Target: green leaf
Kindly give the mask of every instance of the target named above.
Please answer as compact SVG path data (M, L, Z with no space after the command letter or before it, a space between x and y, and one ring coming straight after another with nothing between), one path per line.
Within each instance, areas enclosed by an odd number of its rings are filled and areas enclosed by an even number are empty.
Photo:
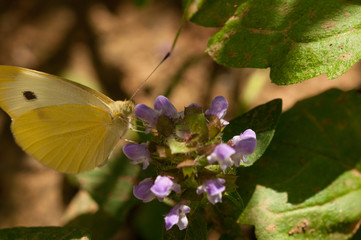
M66 227L70 228L75 228L79 227L86 228L91 230L93 239L113 239L117 232L121 231L122 226L125 224L118 219L105 212L100 210L94 213L85 213L77 216L69 221L66 225Z
M238 135L243 132L247 129L251 129L256 132L257 142L257 147L254 153L247 157L248 164L241 163L241 165L246 166L250 166L256 161L260 158L267 148L271 141L275 132L276 127L280 116L282 112L282 99L275 99L265 104L261 105L238 117L230 121L229 125L224 129L223 134L223 141L226 142L232 138L233 136Z
M185 116L184 120L189 128L191 133L197 136L196 139L201 142L207 140L208 138L208 131L207 122L205 117L204 114L192 114Z
M94 170L77 175L78 182L81 188L87 191L99 205L100 208L109 214L116 217L121 221L127 215L128 211L134 204L134 198L131 197L132 195L133 184L139 171L139 166L130 164L130 160L123 155L110 161L109 163L102 167Z
M33 240L52 239L65 240L72 239L74 240L79 239L83 240L92 239L89 231L84 229L77 228L71 227L14 227L16 228L0 229L0 240L11 240L20 239Z
M360 4L342 0L324 1L308 0L310 1L286 0L269 1L259 0L247 0L238 6L235 12L229 1L200 1L197 8L192 8L191 20L204 25L219 25L226 17L230 16L222 29L209 40L207 52L217 63L231 67L244 68L271 68L270 75L272 82L281 85L297 83L326 73L328 78L335 79L344 73L361 58L361 25L359 20L361 16L361 8ZM220 12L222 20L218 20L212 12ZM194 12L198 8L200 12ZM206 18L216 18L210 20Z
M188 153L190 150L187 146L186 142L182 142L178 141L177 140L174 136L171 136L167 138L167 142L171 151L172 154L184 153Z
M259 161L251 168L239 169L238 173L240 177L237 181L238 191L246 203L246 207L239 220L241 224L255 225L257 239L348 239L357 230L361 216L361 163L360 159L361 139L361 96L357 91L344 92L337 90L330 90L320 95L300 102L282 116L272 143Z
M228 191L224 194L224 198L227 198L231 204L235 206L233 207L237 209L237 211L242 210L243 210L244 206L244 204L241 198L241 197L237 191L228 192ZM231 213L230 215L232 215Z
M189 20L200 25L207 27L219 27L223 25L233 14L239 5L243 1L239 0L221 0L223 1L215 0L192 0L190 5L188 9L187 16Z
M222 229L223 233L227 233L235 238L239 236L241 232L240 226L237 221L240 215L244 209L244 204L239 194L233 192L227 193L222 197L222 204L208 205L207 212L208 214L213 213L215 219L217 219L216 224L219 225L216 229Z
M206 240L207 238L207 225L205 220L203 216L199 214L193 214L188 226L186 230L185 238L183 239L188 240L202 240L202 239Z
M162 237L164 227L165 223L164 221L164 217L169 211L169 207L165 203L155 200L149 203L140 203L139 206L134 213L133 223L136 228L136 231L142 239L146 240L161 239Z

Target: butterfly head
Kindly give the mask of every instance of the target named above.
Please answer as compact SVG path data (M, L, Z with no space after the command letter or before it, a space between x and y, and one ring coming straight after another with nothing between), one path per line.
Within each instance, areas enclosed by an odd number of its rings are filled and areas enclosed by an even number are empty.
M110 106L112 110L112 115L115 117L126 118L134 112L135 105L133 101L131 100L128 100L124 101L117 101L113 102Z
M129 101L123 101L123 107L122 112L123 110L123 115L126 115L127 116L133 113L135 108L135 103L131 100L127 100Z

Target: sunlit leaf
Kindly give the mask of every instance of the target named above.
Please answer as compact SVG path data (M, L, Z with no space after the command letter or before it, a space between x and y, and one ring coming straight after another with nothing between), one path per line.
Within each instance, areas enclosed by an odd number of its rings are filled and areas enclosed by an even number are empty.
M308 1L286 0L271 1L255 0L242 1L242 5L229 0L227 1L193 1L191 10L190 19L196 23L207 26L219 26L228 16L228 21L224 24L222 29L209 40L207 52L216 62L230 67L243 68L271 68L270 75L272 82L281 85L297 83L326 73L328 78L335 79L344 73L361 58L361 26L359 20L361 16L361 8L359 4L342 0L326 1L318 1L314 0ZM221 19L219 19L215 12L221 13Z

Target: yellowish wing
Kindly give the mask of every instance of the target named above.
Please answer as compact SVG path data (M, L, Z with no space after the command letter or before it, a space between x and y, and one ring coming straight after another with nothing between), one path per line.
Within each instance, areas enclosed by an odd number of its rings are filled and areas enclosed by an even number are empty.
M28 69L12 66L0 66L0 105L13 119L31 110L44 107L66 104L86 105L95 107L111 112L109 105L115 102L103 94L102 94L92 89L68 80L63 79L52 75Z
M112 119L108 112L96 107L66 104L68 105L51 106L40 108L29 111L17 116L13 121L11 127L17 142L28 153L36 158L44 164L61 172L73 174L92 169L106 162L107 159L119 139L128 128L128 124L127 120L122 118Z

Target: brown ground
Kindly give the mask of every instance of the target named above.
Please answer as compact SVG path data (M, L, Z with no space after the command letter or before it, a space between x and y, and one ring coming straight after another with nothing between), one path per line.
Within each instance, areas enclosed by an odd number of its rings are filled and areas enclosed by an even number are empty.
M102 86L103 91L115 99L122 99L132 94L140 83L153 69L169 49L179 25L181 17L180 6L170 1L153 2L143 7L137 7L130 3L114 4L108 7L96 1L88 1L77 6L73 3L45 3L39 0L27 1L11 1L0 8L0 64L15 65L36 69L67 77L95 87ZM237 101L244 101L250 108L275 98L282 98L284 102L284 109L288 109L297 101L306 97L312 96L332 87L351 89L359 86L361 82L360 64L356 64L343 76L336 80L328 80L323 76L287 87L273 85L268 78L268 70L238 69L228 69L217 66L203 53L208 39L216 30L203 28L188 22L184 28L172 57L161 66L135 98L136 102L151 105L157 95L162 94L167 90L172 90L169 97L179 110L193 102L206 106L215 95L225 95L231 101L229 118L236 111ZM10 120L5 114L1 114L0 185L0 228L15 226L59 225L66 206L63 191L63 175L43 166L33 159L25 155L15 143L9 130ZM177 80L177 76L181 77L173 89L170 82ZM210 79L214 85L208 87Z

